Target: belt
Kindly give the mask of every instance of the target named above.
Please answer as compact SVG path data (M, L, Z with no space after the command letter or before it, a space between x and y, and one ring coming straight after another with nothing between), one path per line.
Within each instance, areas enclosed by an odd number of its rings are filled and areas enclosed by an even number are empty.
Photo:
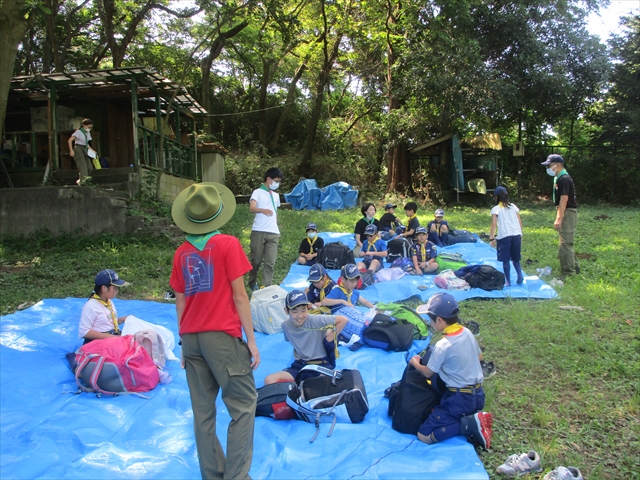
M472 394L476 393L477 390L481 389L483 384L479 383L475 385L471 385L459 388L451 387L447 387L449 391L455 392Z

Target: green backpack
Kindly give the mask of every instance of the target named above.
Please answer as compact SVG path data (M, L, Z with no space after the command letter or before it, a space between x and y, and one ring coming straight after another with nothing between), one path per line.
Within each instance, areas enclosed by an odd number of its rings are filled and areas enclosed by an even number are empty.
M398 319L403 320L414 325L417 329L415 336L416 339L426 339L429 335L429 329L427 324L423 318L414 310L406 306L393 303L378 303L375 308L383 313Z
M441 253L437 255L436 260L438 264L438 272L441 272L445 270L451 270L455 271L469 264L466 262L460 253Z

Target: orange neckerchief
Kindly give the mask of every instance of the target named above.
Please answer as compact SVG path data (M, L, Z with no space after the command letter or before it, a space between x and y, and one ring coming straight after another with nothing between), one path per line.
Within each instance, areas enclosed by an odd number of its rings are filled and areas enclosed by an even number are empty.
M108 299L106 302L100 298L97 294L94 293L91 297L91 298L96 300L101 304L106 307L109 311L114 325L114 330L116 333L120 333L120 330L118 324L118 320L114 309L112 304Z

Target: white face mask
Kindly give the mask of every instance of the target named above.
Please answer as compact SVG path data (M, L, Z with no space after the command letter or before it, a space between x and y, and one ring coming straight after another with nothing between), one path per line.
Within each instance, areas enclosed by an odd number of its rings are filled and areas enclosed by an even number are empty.
M312 232L307 233L307 235L310 239L314 239L316 237L316 233L312 231Z
M555 177L556 175L555 171L551 168L550 167L546 169L546 171L549 176Z
M270 186L268 187L272 190L275 190L279 188L280 184L279 182L274 182L276 181L272 182Z

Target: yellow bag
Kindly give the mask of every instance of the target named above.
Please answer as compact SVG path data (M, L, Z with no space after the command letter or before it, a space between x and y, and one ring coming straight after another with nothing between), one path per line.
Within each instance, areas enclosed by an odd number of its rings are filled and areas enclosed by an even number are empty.
M94 169L98 170L102 168L102 167L95 151L90 148L88 150L88 155L91 159Z

